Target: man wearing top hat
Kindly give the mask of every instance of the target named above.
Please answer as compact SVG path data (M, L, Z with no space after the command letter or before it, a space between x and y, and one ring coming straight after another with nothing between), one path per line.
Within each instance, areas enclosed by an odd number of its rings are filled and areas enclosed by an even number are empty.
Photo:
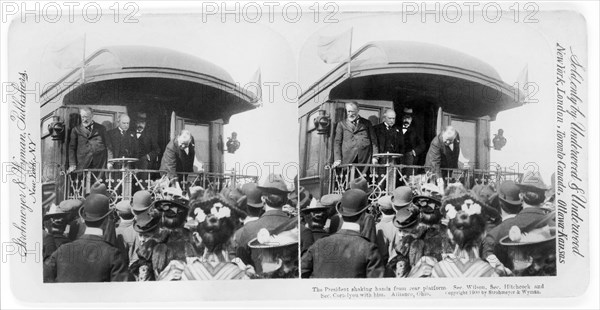
M149 131L147 127L146 113L141 113L136 120L135 127L130 130L137 142L137 156L139 160L136 164L137 168L143 170L152 170L157 169L160 152L160 148L156 139L156 135Z
M336 125L334 141L334 160L333 167L343 164L350 164L354 163L361 164L377 163L377 159L371 157L373 153L378 153L377 139L370 121L364 118L359 115L359 105L355 102L347 102L345 106L347 118L337 123Z
M112 212L109 208L109 199L105 196L98 194L90 194L86 199L80 209L80 214L86 224L86 230L83 236L73 242L62 245L57 251L53 253L44 265L44 282L102 282L125 281L127 277L127 265L119 249L104 240L103 231L107 225L108 217Z
M407 165L415 165L417 164L421 154L425 151L426 143L421 135L415 128L413 122L413 108L404 108L402 112L402 116L401 131L403 139L403 147L404 155L402 158L402 164Z
M81 124L73 128L70 133L69 148L68 152L69 156L69 168L68 172L84 169L102 169L106 168L108 154L106 138L106 127L93 121L93 113L92 108L84 107L80 109Z
M334 234L316 241L302 257L301 268L301 274L303 278L378 278L384 276L384 264L376 245L360 235L360 224L364 217L365 212L368 206L368 197L366 193L357 189L351 189L343 193L342 199L337 209L344 220L341 229Z

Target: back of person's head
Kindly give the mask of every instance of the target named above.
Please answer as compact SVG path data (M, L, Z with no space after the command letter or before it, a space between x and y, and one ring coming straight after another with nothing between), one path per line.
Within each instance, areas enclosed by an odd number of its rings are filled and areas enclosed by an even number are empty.
M201 238L206 251L213 253L222 250L233 234L234 232L234 225L231 219L227 217L218 218L210 214L206 219L197 226L197 231Z
M524 202L529 205L539 205L545 202L545 195L543 191L525 191L527 192L522 192L521 195L523 199Z
M269 194L267 193L262 196L266 205L272 208L276 208L279 209L283 207L287 201L287 194Z
M486 223L485 219L479 214L474 214L470 215L463 211L459 211L456 215L457 216L449 221L449 230L454 244L455 244L461 249L469 249L478 245L485 229Z

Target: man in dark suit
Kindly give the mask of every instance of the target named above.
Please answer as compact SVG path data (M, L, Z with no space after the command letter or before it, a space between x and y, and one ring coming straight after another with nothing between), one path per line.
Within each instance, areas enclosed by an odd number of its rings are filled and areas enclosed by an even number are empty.
M112 212L109 208L109 198L100 194L89 194L80 210L80 215L85 220L86 231L79 239L62 245L50 256L44 264L44 282L104 282L125 281L127 277L127 264L120 250L104 240L103 236L107 221L111 220L109 216Z
M410 108L403 108L402 124L403 148L404 155L402 158L402 164L407 165L416 165L420 156L425 150L426 144L422 136L415 130L413 122L413 110Z
M379 152L384 153L397 153L402 154L404 151L404 142L403 135L400 129L395 126L396 114L392 109L388 109L384 114L384 122L374 126L373 129L377 138L377 147Z
M453 127L448 126L432 140L426 158L425 166L429 166L435 174L437 178L437 185L442 189L444 178L450 176L451 172L447 171L443 172L442 169L449 169L458 168L459 157L462 157L460 151L460 139L459 134Z
M108 154L106 144L106 130L104 126L93 121L93 112L91 108L85 107L80 109L81 124L71 130L69 146L69 171L85 169L101 169L106 168L107 158Z
M134 129L135 130L131 130L134 137L137 141L137 148L138 152L137 157L140 159L137 163L137 169L147 170L148 169L153 170L157 168L158 157L160 153L160 148L157 142L156 137L149 132L146 128L146 118L141 118L136 121L136 125Z
M194 172L194 165L196 161L195 154L195 147L194 138L188 130L182 130L180 134L167 144L161 161L160 170L167 171L168 178L173 178L177 177L177 173L190 173Z
M345 106L347 117L346 119L337 123L335 132L334 145L334 160L333 167L343 164L359 163L360 164L377 163L377 159L371 159L373 153L378 153L377 139L373 130L372 124L366 119L359 116L359 108L357 102L347 102Z
M384 264L376 245L360 235L360 223L364 217L368 199L367 193L357 189L350 189L343 194L338 210L344 220L341 229L334 234L316 241L302 257L301 268L301 274L303 278L378 278L384 276Z
M108 159L125 157L126 158L133 158L137 157L137 142L133 134L127 130L129 130L130 119L128 115L122 114L119 118L118 127L110 130L107 133ZM110 162L107 166L110 170L113 166ZM116 166L113 168L121 168Z

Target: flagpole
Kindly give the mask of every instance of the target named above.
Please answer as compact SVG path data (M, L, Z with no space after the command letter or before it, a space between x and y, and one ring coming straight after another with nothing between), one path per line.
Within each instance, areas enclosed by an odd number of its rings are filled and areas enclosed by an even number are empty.
M85 63L86 45L86 33L84 33L83 42L83 56L82 54L83 59L81 67L81 72L82 84L86 83L85 82Z
M350 40L349 49L348 66L347 72L348 76L348 79L350 79L351 75L351 65L352 47L352 46L353 28L354 27L351 27L350 32Z

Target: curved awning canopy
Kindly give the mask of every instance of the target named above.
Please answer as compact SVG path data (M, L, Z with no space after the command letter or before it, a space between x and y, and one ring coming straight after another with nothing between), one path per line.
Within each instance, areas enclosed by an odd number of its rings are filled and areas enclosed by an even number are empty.
M131 106L151 112L156 105L174 111L180 116L201 121L210 121L222 118L227 122L231 115L243 112L255 108L257 101L256 95L238 86L227 72L214 64L191 55L163 48L139 46L116 46L100 49L86 59L85 73L81 75L81 69L75 70L68 75L80 85L64 95L63 104L68 105L124 105Z
M351 71L351 79L346 77L347 63L342 64L310 88L301 98L301 103L310 100L309 94L314 94L316 89L329 89L328 100L358 99L395 101L400 104L417 104L424 102L437 104L449 113L474 117L490 116L493 120L498 112L517 107L523 104L524 97L511 86L503 82L495 69L485 62L466 54L440 46L423 43L399 41L380 41L367 44L352 56Z

